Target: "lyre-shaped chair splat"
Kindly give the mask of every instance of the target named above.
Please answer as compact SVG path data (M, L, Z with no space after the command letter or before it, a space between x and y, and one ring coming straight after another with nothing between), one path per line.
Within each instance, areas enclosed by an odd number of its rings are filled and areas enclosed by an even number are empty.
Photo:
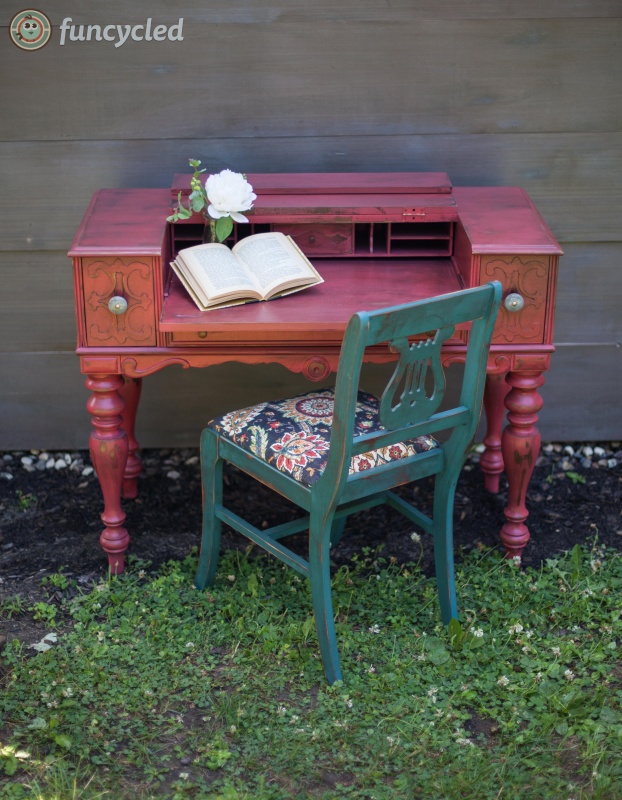
M381 424L389 430L417 423L429 417L437 411L443 399L446 383L441 361L441 352L443 343L454 334L454 325L437 329L433 337L411 343L407 338L393 339L389 344L391 351L399 354L399 358L392 376L381 397L379 416Z

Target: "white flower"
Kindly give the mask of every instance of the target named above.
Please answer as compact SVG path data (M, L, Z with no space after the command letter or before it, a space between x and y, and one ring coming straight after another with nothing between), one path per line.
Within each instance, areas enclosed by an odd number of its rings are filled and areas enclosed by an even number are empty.
M241 174L226 169L217 174L209 176L206 182L206 193L210 203L207 210L210 217L216 219L229 216L237 222L248 222L248 218L239 212L251 209L253 202L256 198L251 186Z
M376 634L380 633L380 628L378 624L374 624L374 625L368 628L368 630L370 633L374 633Z
M509 634L520 633L523 629L523 625L519 622L518 622L514 624L509 628Z
M561 651L559 647L557 646L553 647L552 646L551 650L554 656L558 657L561 655Z
M515 566L520 566L522 560L520 555L514 555L511 560Z
M482 628L477 628L471 627L470 631L472 635L476 638L481 638L484 636L484 632Z
M570 669L566 669L564 673L564 677L569 681L573 681L575 677L574 673Z
M502 675L497 681L498 685L503 686L505 686L509 685L510 681L508 677L506 675Z
M183 780L187 780L189 777L189 773L185 772L181 772L180 774L179 772L179 778Z
M456 741L457 744L463 746L474 746L474 744L471 739L462 737L463 738L457 738Z
M416 543L419 543L421 539L419 534L415 532L412 532L410 535L411 540Z

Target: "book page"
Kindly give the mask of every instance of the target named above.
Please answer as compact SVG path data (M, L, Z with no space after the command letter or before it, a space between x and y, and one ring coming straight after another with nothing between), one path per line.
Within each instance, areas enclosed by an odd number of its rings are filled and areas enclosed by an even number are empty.
M238 242L235 248L235 254L253 275L263 294L283 283L311 277L313 273L308 268L297 251L283 234L261 234L249 237Z
M211 246L199 246L195 248L190 248L191 252L185 251L182 255L183 259L191 266L196 277L204 287L207 294L211 298L234 291L249 290L256 294L257 288L252 279L242 268L235 257L225 245L217 245Z

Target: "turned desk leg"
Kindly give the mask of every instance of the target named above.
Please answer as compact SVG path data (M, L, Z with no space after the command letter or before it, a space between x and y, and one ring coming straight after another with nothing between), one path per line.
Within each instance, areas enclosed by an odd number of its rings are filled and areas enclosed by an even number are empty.
M529 531L525 523L528 513L525 503L527 491L540 449L540 434L537 427L538 413L544 403L537 389L545 382L542 372L510 372L506 379L511 388L505 399L505 404L508 410L508 424L502 433L502 451L509 490L508 495L508 505L504 511L507 521L502 528L500 536L508 557L520 556L530 537Z
M137 479L142 470L142 462L137 454L139 444L135 436L135 423L142 385L142 379L132 378L125 378L123 387L119 390L124 400L125 404L122 414L122 425L127 435L129 448L123 483L123 498L132 499L137 497L138 492Z
M129 543L129 534L123 525L126 516L121 507L121 493L129 449L128 438L123 427L124 400L121 391L124 385L123 377L118 375L89 375L86 381L86 386L92 393L87 403L87 408L91 416L94 429L90 437L90 453L100 484L104 500L104 510L100 517L106 526L100 536L100 542L108 557L111 574L121 574L124 570L124 555Z
M480 466L484 475L485 488L492 493L498 493L500 476L504 470L504 461L502 451L502 430L505 413L505 399L510 389L505 373L499 374L487 374L484 395L484 405L487 429L483 443L486 448L480 458Z

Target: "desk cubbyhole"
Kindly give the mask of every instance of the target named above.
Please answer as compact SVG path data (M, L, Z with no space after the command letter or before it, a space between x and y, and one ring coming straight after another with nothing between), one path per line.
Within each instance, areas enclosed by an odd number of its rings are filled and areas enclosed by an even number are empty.
M391 222L389 226L389 250L391 255L398 256L407 256L446 257L452 255L453 243L453 223L449 222Z

